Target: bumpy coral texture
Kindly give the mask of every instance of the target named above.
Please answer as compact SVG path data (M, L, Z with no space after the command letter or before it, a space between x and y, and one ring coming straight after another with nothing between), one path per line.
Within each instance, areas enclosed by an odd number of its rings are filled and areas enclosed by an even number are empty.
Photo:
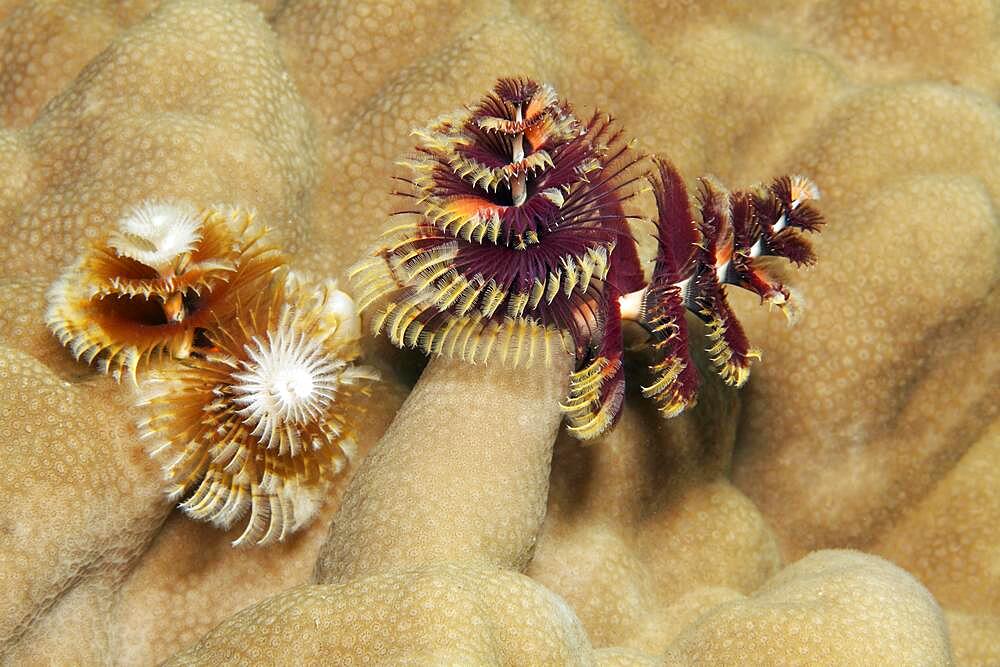
M10 663L154 663L194 644L184 660L233 661L244 655L366 659L500 663L696 664L717 661L852 663L943 664L978 664L1000 663L1000 433L997 429L998 230L1000 119L996 4L978 0L951 2L656 3L327 2L40 2L0 1L0 225L0 370L4 473L0 559L0 605L0 650ZM389 179L412 142L408 131L480 94L499 76L518 74L549 82L581 109L607 108L645 149L669 155L687 178L708 173L737 188L783 173L808 173L820 186L829 227L815 246L823 261L799 280L807 311L794 330L735 296L732 303L766 356L739 397L724 387L705 387L697 408L665 425L638 396L628 396L619 429L585 449L561 438L552 450L561 377L483 375L481 367L432 366L381 447L362 467L331 538L332 501L309 529L288 543L248 554L230 548L231 535L176 518L138 441L121 388L71 359L44 327L44 290L87 241L107 232L128 207L149 198L253 205L299 269L337 278L375 238L392 206ZM389 381L358 441L362 453L373 445L413 380L413 361L377 344L371 348ZM255 602L203 640L206 630Z

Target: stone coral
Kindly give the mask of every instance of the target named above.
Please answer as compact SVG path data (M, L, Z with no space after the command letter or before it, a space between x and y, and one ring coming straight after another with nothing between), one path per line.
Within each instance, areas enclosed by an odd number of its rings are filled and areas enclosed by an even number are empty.
M766 663L814 649L832 657L866 656L854 637L872 614L884 620L887 654L941 661L940 618L907 574L871 556L819 552L798 569L781 567L818 549L848 547L878 554L914 574L943 607L956 663L991 664L1000 661L998 440L996 402L997 256L998 141L996 5L988 2L807 2L794 4L389 2L260 2L262 12L236 1L111 3L0 1L1 245L0 374L5 478L0 547L0 610L0 649L8 662L159 663L243 607L272 598L226 624L198 650L208 656L219 642L291 652L328 649L327 638L386 655L377 634L342 636L317 630L345 600L341 629L370 609L374 617L450 629L436 636L477 642L485 659L505 660L521 644L535 657L564 642L608 664L645 661L669 644L672 657L696 662L698 646L718 656L767 643L753 658ZM822 260L800 283L809 309L792 333L731 295L749 338L767 347L767 359L737 398L706 374L697 407L665 424L640 397L627 395L619 427L595 448L556 443L547 508L459 493L439 486L424 523L454 526L447 513L476 496L505 508L496 534L513 544L513 516L545 514L531 557L524 577L525 556L488 553L479 565L432 565L294 589L309 580L337 499L293 539L265 550L234 551L220 532L173 515L133 428L119 388L75 364L43 326L43 292L84 243L106 235L129 204L149 199L252 202L301 270L337 276L372 243L392 205L387 180L412 141L408 130L482 93L499 74L513 72L550 82L582 108L614 108L644 150L669 153L683 174L713 174L737 188L782 173L807 173L821 185L828 230L816 245ZM358 437L359 457L369 450L412 382L414 362L388 347L371 346L388 381ZM816 622L847 631L837 647L814 643ZM540 420L533 406L500 416L529 429ZM805 607L795 602L835 591L846 606ZM463 435L461 419L436 420L441 442ZM456 369L454 380L473 396L490 388ZM435 634L400 635L431 656ZM498 617L476 592L516 610ZM405 551L406 530L379 539ZM462 468L479 475L484 457ZM483 416L509 400L498 394ZM259 644L238 629L255 626Z
M950 658L942 614L930 594L904 571L875 557L849 552L818 552L761 581L760 589L746 597L731 589L695 589L695 594L629 628L646 631L642 641L632 638L623 646L592 642L587 631L601 633L547 586L547 572L531 578L520 572L545 555L534 551L545 513L549 463L559 420L558 400L565 388L569 359L565 354L543 373L491 368L471 376L458 361L434 360L428 367L379 445L366 459L351 485L316 567L316 584L285 593L236 615L168 664L180 665L256 661L279 655L292 661L361 664L370 659L392 664L594 664L598 665L727 664L758 655L763 664L781 664L807 656L831 664L873 662L890 651L901 660L941 665ZM463 400L468 418L451 425L445 438L435 414ZM616 605L627 605L634 596L615 586ZM670 627L675 619L684 619L680 633ZM301 642L301 632L309 632L314 641ZM500 407L493 398L499 394L508 398ZM859 620L867 630L858 642ZM573 566L565 563L560 572L572 572Z

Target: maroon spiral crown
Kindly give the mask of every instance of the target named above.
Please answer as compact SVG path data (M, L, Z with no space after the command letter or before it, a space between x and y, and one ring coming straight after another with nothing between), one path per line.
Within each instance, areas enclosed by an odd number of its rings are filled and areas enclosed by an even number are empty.
M809 200L818 198L818 191L809 179L800 176L778 178L769 186L728 193L711 179L702 179L697 199L698 219L693 215L687 189L677 169L665 159L653 157L655 170L650 176L658 208L657 232L658 249L651 282L641 295L638 319L649 331L656 360L652 366L653 384L643 387L643 394L654 399L666 417L678 414L694 403L700 379L689 354L689 334L684 312L691 311L705 323L710 344L707 351L714 366L727 384L741 386L747 380L751 361L761 355L750 344L726 297L725 284L734 285L758 294L762 301L775 305L793 319L794 307L789 289L782 283L782 266L771 258L785 258L800 266L816 261L810 244L800 231L817 231L823 220Z
M399 195L407 203L394 216L399 222L384 234L375 248L350 270L360 309L370 312L374 333L385 332L393 344L476 363L493 361L516 366L549 361L556 350L571 352L577 360L564 410L572 433L583 440L598 436L616 422L624 396L622 316L636 320L648 330L656 358L651 385L642 389L671 417L693 403L699 377L690 359L685 311L692 311L706 322L712 361L728 384L743 384L755 355L725 299L725 284L736 284L783 308L791 295L764 258L774 255L809 264L814 256L798 230L815 230L822 220L806 200L815 197L815 187L802 177L779 179L770 187L729 194L706 179L698 199L701 220L695 224L687 191L676 169L663 159L649 160L631 147L610 117L598 113L581 122L550 86L520 78L502 80L474 107L441 119L422 131ZM650 285L645 282L629 223L638 217L624 208L648 181L657 199L659 249Z

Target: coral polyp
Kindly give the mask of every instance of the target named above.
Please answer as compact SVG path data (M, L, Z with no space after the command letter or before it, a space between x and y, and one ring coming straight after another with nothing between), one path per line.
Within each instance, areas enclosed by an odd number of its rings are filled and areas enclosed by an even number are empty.
M140 406L147 416L140 426L155 459L161 460L171 499L184 499L180 506L188 515L228 529L249 511L246 527L233 544L266 544L279 541L306 525L321 507L329 485L343 472L354 452L353 430L377 373L373 369L352 364L358 354L356 313L348 296L329 283L316 287L290 281L275 283L248 302L241 302L228 326L208 331L205 351L182 362L151 370L143 384Z
M625 394L622 319L632 319L647 328L656 361L645 394L655 399L667 417L693 405L699 380L689 352L687 311L703 320L709 342L707 354L726 383L738 386L745 382L757 350L751 347L726 299L725 284L741 286L791 313L789 289L780 281L776 257L807 265L815 258L799 231L815 231L823 220L808 201L819 196L815 185L803 177L784 177L767 187L729 193L710 179L703 179L698 199L700 219L696 224L683 178L665 158L648 159L633 149L610 118L598 113L581 122L550 86L519 78L502 80L476 105L418 131L417 153L404 163L411 171L398 194L407 202L395 215L400 220L351 271L361 309L373 311L373 331L386 333L393 344L475 363L493 361L516 365L546 360L560 347L576 356L577 366L563 407L570 432L582 440L596 437L616 423ZM644 278L629 223L641 216L625 210L648 183L656 198L658 251L651 281Z
M255 223L252 211L216 205L199 212L188 204L147 202L132 210L106 239L92 245L48 291L47 325L74 356L119 379L124 375L134 376L138 367L150 359L166 355L180 359L188 356L200 332L231 315L234 302L256 292L285 261L280 253L265 242L265 230Z

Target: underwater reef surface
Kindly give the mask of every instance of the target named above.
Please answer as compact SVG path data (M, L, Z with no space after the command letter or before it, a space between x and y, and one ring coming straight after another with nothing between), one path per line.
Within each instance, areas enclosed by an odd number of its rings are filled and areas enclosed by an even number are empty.
M985 1L740 3L466 2L29 2L0 0L0 352L2 479L0 533L0 653L9 664L152 664L179 653L176 662L403 661L478 664L1000 664L1000 434L996 388L1000 382L997 201L1000 196L999 5ZM641 397L629 395L618 429L585 447L557 431L568 360L551 368L514 371L433 360L414 388L418 359L370 339L365 360L385 376L358 439L360 454L380 445L334 493L312 526L278 546L233 550L233 535L187 519L173 508L137 434L129 388L76 363L44 326L45 290L90 240L108 232L125 209L151 197L254 206L302 273L338 278L387 225L397 160L413 148L410 130L478 98L500 76L523 75L550 83L584 113L596 106L614 115L643 150L668 154L688 179L707 173L736 188L786 173L806 173L818 184L828 225L815 244L820 262L796 281L806 309L796 328L735 294L734 305L765 357L741 392L707 382L697 408L666 422Z

